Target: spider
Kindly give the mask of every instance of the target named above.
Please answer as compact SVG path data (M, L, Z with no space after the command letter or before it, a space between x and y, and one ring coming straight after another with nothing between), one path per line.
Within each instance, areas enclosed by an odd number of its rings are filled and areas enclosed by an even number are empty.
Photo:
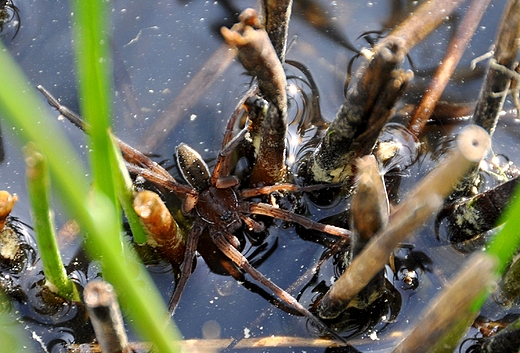
M11 21L16 18L17 20L16 30L13 38L17 35L21 25L21 23L18 6L14 5L12 0L0 0L0 31L2 31L5 24Z
M199 238L206 229L212 240L221 252L256 281L265 286L296 311L313 321L319 328L328 332L338 339L345 341L324 324L317 317L304 307L291 295L267 278L249 263L245 256L237 249L241 244L234 234L245 224L252 231L263 231L263 225L249 217L253 214L262 215L297 223L309 229L316 230L343 238L350 236L350 231L342 228L315 222L303 216L273 206L265 203L248 201L248 198L269 194L276 191L309 191L325 187L321 185L302 187L288 183L238 190L239 179L230 175L230 163L229 158L251 127L247 125L233 138L234 126L242 111L242 107L248 95L246 94L235 110L228 122L222 146L212 173L198 152L184 143L176 147L176 161L183 177L188 185L180 184L161 166L123 142L118 141L130 173L144 178L156 185L177 194L183 201L182 210L185 215L193 220L186 243L186 250L174 292L169 302L169 312L173 314L192 271ZM46 97L51 105L76 125L88 131L82 120L61 104L40 85L38 88Z

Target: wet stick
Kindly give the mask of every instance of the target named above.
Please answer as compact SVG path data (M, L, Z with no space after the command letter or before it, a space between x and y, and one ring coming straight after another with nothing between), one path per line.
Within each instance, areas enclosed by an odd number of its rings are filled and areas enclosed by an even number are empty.
M129 353L133 351L129 347L121 313L114 288L109 284L103 281L95 280L87 284L84 291L84 299L90 319L96 335L96 338L103 353Z
M9 192L2 190L0 192L0 232L4 228L6 220L15 204L18 199L16 195L11 195Z
M323 318L335 318L345 309L348 304L370 281L385 265L391 252L415 230L419 227L440 208L443 202L460 178L466 173L468 169L479 163L486 153L490 145L489 135L482 129L474 125L470 125L463 129L458 136L456 145L446 158L431 172L427 175L411 193L395 210L391 215L388 226L372 238L361 253L353 261L342 276L337 280L322 299L319 305L319 315Z
M257 78L260 93L269 104L261 129L261 135L260 144L252 172L250 181L252 185L271 185L283 180L285 173L285 150L287 123L287 108L286 81L285 74L280 61L271 43L267 33L260 23L256 13L253 9L245 9L239 17L240 22L236 24L230 29L223 27L221 33L228 44L238 50L238 58L246 70L253 76Z
M471 123L481 126L492 136L496 127L504 102L514 80L518 75L515 70L518 63L517 59L518 49L518 39L520 36L520 0L510 0L505 8L499 33L495 42L495 50L493 56L490 60L489 66L485 80L480 92L476 108ZM455 199L459 196L465 197L474 195L475 186L479 184L479 176L477 172L477 167L470 171L457 187L450 199Z
M438 68L434 76L419 105L416 109L408 127L411 133L418 137L432 114L445 88L462 56L491 0L473 0L457 30L451 42L444 58Z
M334 183L343 181L350 173L350 164L354 157L357 146L353 146L353 142L369 128L369 120L375 106L391 106L395 101L389 104L378 103L384 97L397 97L400 90L398 85L395 94L386 94L385 89L389 83L394 80L396 70L403 62L406 54L402 45L402 41L398 39L393 42L387 41L385 46L379 46L374 50L374 54L366 66L360 69L357 75L361 77L350 89L344 102L320 143L310 158L308 167L306 171L311 179L315 182L323 182ZM371 132L371 136L378 136L380 131ZM360 147L369 146L368 142Z
M49 202L50 198L50 179L49 174L44 156L39 152L34 144L28 144L25 149L26 173L28 194L31 202L32 210L33 226L36 233L36 239L42 262L46 281L45 285L54 293L67 300L79 302L80 300L79 294L75 285L68 277L59 252L56 235L54 229Z
M288 27L292 8L292 0L263 0L262 2L264 25L275 50L281 62L283 63L285 59L287 40Z
M351 252L353 258L359 253L371 237L378 231L385 228L388 222L389 212L389 204L387 195L385 185L376 160L373 155L368 155L355 161L355 165L357 169L355 185L355 191L351 200L351 208L350 223L352 231Z
M445 218L447 223L451 242L464 242L473 238L496 227L503 212L514 196L514 191L519 182L519 176L512 179L486 191L469 198L464 198L463 200L447 206L440 214L435 226L438 228L440 222Z
M158 194L148 190L144 190L137 193L133 201L133 207L140 218L149 235L148 243L152 246L157 246L165 258L173 264L181 264L184 258L185 248L185 240L180 232L176 223L166 206L160 198Z
M482 294L495 280L495 273L496 261L492 257L482 253L477 253L468 260L466 266L452 279L447 287L435 297L424 312L420 314L420 318L409 332L405 333L405 338L393 351L394 353L453 352L461 336L455 334L452 341L443 341L451 330L462 318L464 323L470 324L477 315L470 310L471 303ZM468 325L462 325L463 330ZM446 348L445 343L451 347Z
M423 2L415 11L389 34L386 38L382 39L378 45L386 45L387 41L395 41L394 37L399 38L403 41L403 46L406 53L425 38L441 24L456 9L466 0L433 0Z
M504 12L501 27L497 38L495 42L495 49L485 81L481 91L472 121L473 123L483 127L491 136L494 132L502 107L511 84L511 75L507 72L514 70L517 64L518 42L520 35L520 0L510 0Z

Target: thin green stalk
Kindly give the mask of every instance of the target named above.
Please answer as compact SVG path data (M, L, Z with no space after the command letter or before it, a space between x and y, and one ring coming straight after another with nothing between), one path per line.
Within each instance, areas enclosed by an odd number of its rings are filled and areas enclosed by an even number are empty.
M180 336L171 325L164 327L164 315L167 311L161 296L144 268L135 258L128 244L123 243L125 252L119 251L120 246L113 240L119 236L118 214L112 206L105 211L101 201L92 208L89 201L89 183L85 167L79 161L79 157L63 133L54 116L47 111L37 91L29 85L27 79L4 46L0 42L0 72L3 81L0 87L0 114L2 121L12 128L13 134L24 144L32 140L38 145L42 153L47 156L51 177L65 209L77 220L84 232L88 234L89 240L86 244L91 253L101 260L104 268L110 270L105 272L106 279L113 284L137 331L143 338L154 343L159 352L178 352L178 345L174 342ZM107 200L94 191L95 199Z
M46 278L46 284L49 289L66 300L79 302L81 300L75 284L68 277L60 255L54 230L54 223L52 220L49 202L50 181L49 174L45 158L38 150L34 144L28 144L25 149L27 188L32 207L33 226L36 233L36 239L43 266L43 271Z
M112 164L109 157L112 153L112 149L109 134L110 123L111 81L111 60L108 48L109 40L106 32L108 28L106 7L109 2L101 0L76 0L72 2L74 7L75 30L78 86L81 99L80 103L82 116L91 127L89 134L92 151L90 155L90 159L94 177L94 185L116 203L116 197L113 176Z
M114 177L116 193L126 216L135 242L139 244L144 244L148 240L139 218L133 207L133 185L119 148L114 138L112 136L112 146L114 151L113 154L116 158L114 170Z

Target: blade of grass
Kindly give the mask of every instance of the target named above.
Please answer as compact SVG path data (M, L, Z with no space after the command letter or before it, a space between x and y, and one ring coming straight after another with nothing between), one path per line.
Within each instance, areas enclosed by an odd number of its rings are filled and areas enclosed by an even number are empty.
M13 134L24 144L32 140L38 145L42 153L47 156L52 179L65 209L79 222L81 227L90 236L87 244L89 251L102 261L104 268L111 270L106 272L107 280L111 282L120 296L122 304L127 308L133 324L143 338L155 343L159 352L178 352L178 345L174 342L179 336L171 324L165 327L164 320L166 308L159 293L143 267L138 263L128 245L124 243L125 252L119 251L120 245L114 243L115 236L107 237L110 233L119 235L118 215L111 206L107 212L100 211L102 203L97 204L93 211L89 207L89 184L85 167L79 162L79 158L61 130L53 116L47 112L36 90L30 86L27 79L4 46L0 42L0 73L4 82L0 86L0 111L2 119L12 128Z
M112 149L109 134L110 123L111 81L111 60L108 49L107 23L106 8L108 2L97 0L86 1L76 0L72 2L74 10L74 17L75 21L74 28L76 42L75 49L76 54L78 86L81 99L80 101L82 116L91 127L89 133L92 151L89 156L94 177L94 185L107 195L115 204L116 200L112 169L112 164L109 157Z
M112 135L112 141L113 155L117 156L116 165L114 169L114 178L116 193L126 216L135 242L139 244L144 244L148 240L139 218L133 207L133 185L122 155L117 143L116 138Z
M49 289L66 300L79 302L81 300L75 284L69 279L60 255L51 214L50 203L50 179L48 173L46 160L34 144L28 144L24 149L26 161L26 173L28 194L31 202L31 206L33 222L33 226L36 233L36 239L43 266L43 271L46 278L46 284Z

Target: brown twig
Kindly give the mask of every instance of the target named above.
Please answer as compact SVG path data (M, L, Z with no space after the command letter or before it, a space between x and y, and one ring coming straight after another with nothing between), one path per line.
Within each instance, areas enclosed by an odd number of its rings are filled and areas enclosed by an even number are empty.
M105 353L129 353L132 351L128 344L126 333L124 329L123 321L114 289L110 284L99 280L94 280L87 284L84 291L84 299L90 319L94 329L101 351Z
M18 199L16 194L12 196L9 192L2 190L0 192L0 231L2 231L5 225L7 218L11 212L14 205Z
M470 314L470 306L476 298L477 299L495 279L495 271L496 261L489 255L482 253L478 253L468 260L466 265L443 291L437 295L420 316L420 318L413 328L408 332L404 334L404 339L393 351L394 353L431 352L433 347L439 344L444 334L448 333L458 320L469 314L476 318L477 313ZM448 351L444 348L437 351ZM455 347L451 347L450 352Z
M331 340L316 338L309 338L281 336L266 337L241 339L234 348L239 349L263 348L263 349L271 347L274 348L306 347L325 348L341 347L345 345ZM225 339L192 339L181 341L182 351L191 352L207 349L224 349L234 340L230 338ZM102 353L98 344L73 344L68 347L68 353ZM135 352L149 352L151 345L148 343L141 343L135 342L128 345Z
M281 62L283 63L285 59L287 40L289 20L290 20L292 4L293 0L263 0L262 5L263 9L262 13L264 20L264 25L274 48Z
M357 169L355 185L355 190L351 200L350 215L350 223L352 231L351 252L353 258L360 252L371 237L373 235L381 229L385 228L388 222L389 214L389 205L385 185L376 160L373 155L368 155L357 160L355 163Z
M514 71L517 65L516 58L518 50L518 39L520 36L520 0L510 0L504 12L501 27L495 43L495 51L488 70L484 85L482 88L473 118L473 123L481 126L492 135L495 129L506 95L511 84L511 76L507 71Z
M491 0L473 0L450 44L445 56L434 75L429 87L426 91L409 124L408 129L417 137L418 137L432 114L444 90L464 52Z
M388 227L383 230L372 238L361 253L353 261L342 276L337 280L322 299L319 305L319 315L324 318L333 318L338 316L352 299L356 296L385 265L391 252L409 235L441 207L444 199L450 193L457 182L467 171L471 167L480 162L491 145L489 135L482 129L474 125L470 125L462 130L457 139L457 145L443 161L433 171L429 173L402 203L395 210L391 215Z
M185 240L180 231L175 221L166 206L160 198L158 194L148 190L144 190L137 193L133 201L133 208L140 218L142 223L151 238L147 243L158 246L159 250L165 258L173 264L181 264L184 258L185 248Z
M271 43L267 33L260 23L256 13L253 9L245 9L239 17L240 22L236 24L230 29L224 27L220 30L227 43L238 50L238 58L246 70L258 80L258 85L261 95L268 101L269 106L261 128L261 138L260 145L253 168L250 181L254 185L264 184L271 185L282 180L285 175L285 143L287 124L287 108L286 81L285 74L280 61Z
M368 139L360 146L353 147L353 142L365 132L380 116L371 117L375 106L377 111L381 111L384 106L387 112L400 94L402 85L407 82L407 78L394 80L396 76L401 76L394 71L404 62L405 54L402 41L398 39L394 42L387 41L385 46L377 46L373 57L366 67L362 68L358 71L359 81L349 90L346 100L340 109L335 118L327 130L324 137L310 158L309 165L307 172L313 181L334 183L343 181L350 174L350 162L357 156L353 153L354 149L366 147L369 151L373 146L372 139ZM370 132L370 136L378 136L380 131ZM384 91L389 88L393 91L392 95ZM388 117L386 113L381 121ZM383 124L377 124L382 128Z
M408 53L416 44L420 42L434 30L457 8L466 0L438 0L434 1L425 1L416 10L377 45L387 45L386 41L393 42L397 38L402 39L404 52Z
M466 198L454 204L448 205L439 215L436 225L437 228L444 217L446 218L451 242L461 242L469 240L479 235L496 227L502 213L511 201L515 190L519 182L518 176L493 188L470 198Z

